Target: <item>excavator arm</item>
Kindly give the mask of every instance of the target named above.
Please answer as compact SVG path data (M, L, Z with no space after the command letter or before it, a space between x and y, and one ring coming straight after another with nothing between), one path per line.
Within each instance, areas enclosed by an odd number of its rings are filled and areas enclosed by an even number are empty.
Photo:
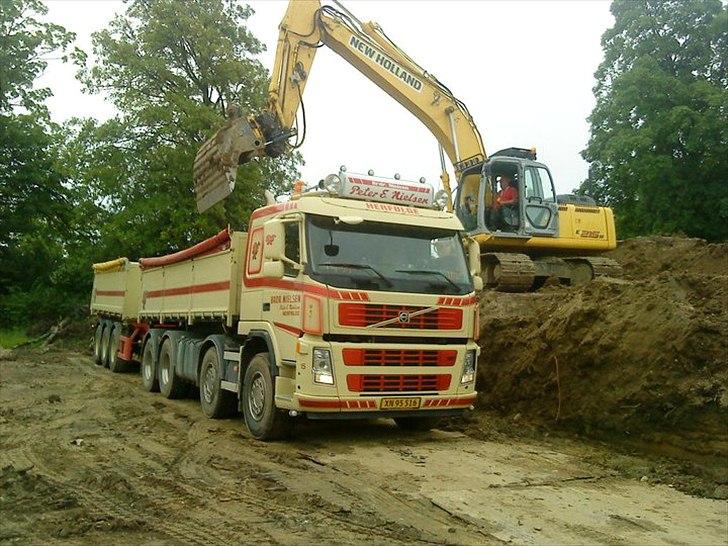
M318 0L291 0L281 23L274 66L271 76L267 108L254 116L232 111L223 127L200 148L194 163L194 176L198 210L202 212L231 193L234 187L237 166L257 157L277 157L295 147L289 140L298 135L296 121L306 84L318 47L328 46L417 117L433 134L453 165L457 176L465 168L484 161L486 157L481 137L465 105L454 96L450 90L397 47L376 23L362 23L336 1L337 8L328 5L322 6ZM443 186L450 195L449 178L443 161Z

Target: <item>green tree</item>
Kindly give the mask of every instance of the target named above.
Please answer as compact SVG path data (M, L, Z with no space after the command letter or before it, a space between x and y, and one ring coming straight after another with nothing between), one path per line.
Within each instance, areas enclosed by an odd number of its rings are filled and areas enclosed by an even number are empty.
M66 311L73 303L59 286L57 274L65 256L63 235L67 229L71 204L64 178L58 167L59 128L50 121L44 101L51 93L49 89L35 86L36 81L45 68L49 55L66 52L74 36L58 25L40 21L39 17L46 14L47 8L38 0L1 0L0 5L0 323L26 322L30 316L52 318Z
M728 9L718 0L614 0L611 7L616 24L601 37L605 57L597 71L595 92L597 103L590 117L591 137L583 156L590 164L589 177L578 190L614 207L620 236L680 232L713 240L728 238L728 33Z
M48 88L34 88L34 82L40 76L47 66L47 57L58 50L65 51L76 36L72 33L68 32L61 26L46 22L41 22L38 17L47 14L47 7L39 0L1 0L0 5L0 114L5 114L19 108L32 112L40 112L46 110L43 101L52 94Z
M250 212L262 203L264 188L282 189L295 176L300 157L296 154L275 161L265 160L239 168L237 189L227 200L201 215L196 212L192 176L192 163L199 145L223 122L225 109L233 103L254 111L265 104L268 74L255 57L264 47L244 25L253 11L232 1L212 0L132 0L124 14L116 17L108 28L94 34L93 43L96 64L79 72L88 92L106 92L121 114L107 123L77 122L71 127L75 135L68 158L74 161L72 176L86 189L88 199L107 213L99 228L103 247L134 257L175 250L215 233L228 224L238 228L245 227Z

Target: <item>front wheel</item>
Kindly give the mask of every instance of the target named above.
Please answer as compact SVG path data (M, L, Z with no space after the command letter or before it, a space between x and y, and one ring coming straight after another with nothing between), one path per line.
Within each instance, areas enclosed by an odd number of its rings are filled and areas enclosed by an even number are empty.
M261 353L254 356L246 369L243 383L242 402L244 418L248 429L253 437L259 440L270 440L283 439L289 435L292 427L292 420L287 413L276 408L274 402L274 384L270 369L269 357L268 353Z

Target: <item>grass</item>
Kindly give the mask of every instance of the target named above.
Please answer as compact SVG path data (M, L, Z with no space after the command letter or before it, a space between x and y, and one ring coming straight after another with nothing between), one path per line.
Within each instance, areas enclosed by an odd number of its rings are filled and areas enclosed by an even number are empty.
M31 339L30 337L26 335L24 328L14 328L12 329L0 329L0 347L8 348L12 348Z

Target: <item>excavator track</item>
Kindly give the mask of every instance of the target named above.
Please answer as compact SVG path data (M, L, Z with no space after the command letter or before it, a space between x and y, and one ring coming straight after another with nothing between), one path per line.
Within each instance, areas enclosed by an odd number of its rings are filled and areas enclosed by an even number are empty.
M483 270L485 285L490 288L502 292L526 292L538 289L547 278L559 278L563 284L580 285L590 282L597 277L620 277L622 273L622 266L614 260L608 258L583 256L561 258L553 257L532 259L525 254L513 253L487 253L482 255Z
M563 259L571 266L572 274L572 284L583 284L592 280L597 277L621 277L623 272L621 265L614 260L602 257L588 257L571 257Z
M534 262L526 254L508 253L487 253L482 255L486 285L498 291L507 292L527 292L531 290L536 276L536 268Z

